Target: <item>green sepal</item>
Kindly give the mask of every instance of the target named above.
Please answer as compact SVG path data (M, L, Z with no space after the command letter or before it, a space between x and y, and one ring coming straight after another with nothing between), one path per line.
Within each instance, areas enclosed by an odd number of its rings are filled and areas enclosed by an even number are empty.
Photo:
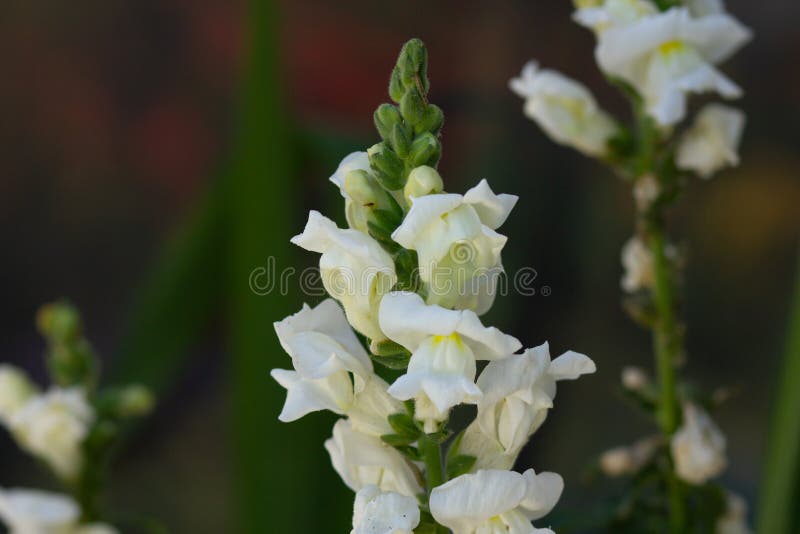
M398 434L385 434L381 436L381 440L385 443L393 447L399 447L406 446L410 445L416 441L416 438L411 438L407 436L403 436Z
M412 139L411 132L405 126L400 123L395 123L390 134L390 139L392 147L400 158L404 158L408 157L411 147Z
M390 78L389 89L389 96L395 103L399 103L405 91L405 88L403 84L400 76L400 72L398 67L394 67Z
M409 415L405 413L390 414L387 419L390 425L397 435L412 439L412 440L416 441L421 433L419 428L413 418Z
M395 446L394 448L404 456L409 459L415 462L419 462L422 461L422 456L418 449L412 446Z
M410 358L410 354L395 354L397 355L379 356L372 355L373 361L387 368L395 370L403 370L407 369Z
M405 166L403 162L386 143L379 143L370 148L368 152L371 168L375 171L376 177L383 187L389 190L400 190L405 184Z

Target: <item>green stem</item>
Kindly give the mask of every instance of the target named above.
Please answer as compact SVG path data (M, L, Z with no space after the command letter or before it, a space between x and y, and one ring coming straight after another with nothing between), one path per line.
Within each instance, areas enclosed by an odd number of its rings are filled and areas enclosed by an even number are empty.
M671 266L666 253L666 244L664 236L663 224L660 219L650 224L648 230L648 242L653 260L654 278L653 295L658 317L654 329L654 347L658 377L659 395L658 420L664 435L670 437L678 427L678 405L676 391L676 372L675 363L679 346L677 342L677 324L675 316L675 291ZM683 490L671 467L667 479L669 498L670 533L682 533L685 522L685 508Z
M442 457L440 444L423 434L418 441L418 445L419 449L422 454L425 466L426 486L428 496L434 488L440 485L444 482L444 477L442 465Z

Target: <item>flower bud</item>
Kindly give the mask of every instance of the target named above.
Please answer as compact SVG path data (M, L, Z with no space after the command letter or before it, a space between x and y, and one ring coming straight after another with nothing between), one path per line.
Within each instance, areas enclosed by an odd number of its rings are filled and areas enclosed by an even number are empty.
M425 165L433 166L437 163L441 154L441 146L438 140L433 134L427 132L415 138L412 144L409 157L409 163L414 167Z
M442 110L437 105L430 104L425 107L425 110L423 116L419 122L414 127L416 133L430 132L434 133L438 133L442 126L444 121L444 115Z
M146 387L142 385L137 384L126 387L119 392L117 408L118 415L122 417L140 417L146 415L153 409L155 402L152 392Z
M404 119L413 126L420 124L425 117L426 109L426 105L419 91L416 87L412 87L405 92L400 102L400 111Z
M403 158L408 157L411 147L412 137L412 133L409 128L400 123L396 123L392 130L390 139L391 144L397 155Z
M391 137L392 131L395 125L402 122L402 118L397 107L390 104L383 103L379 106L374 113L374 121L376 128L383 139L388 139Z
M390 79L389 89L389 93L390 97L394 102L399 103L402 98L405 91L400 75L399 67L395 67L392 72Z
M379 143L374 145L367 151L372 169L375 170L378 179L383 186L390 190L397 190L402 188L404 184L404 165L402 160L384 143Z
M404 189L404 197L409 204L412 197L416 198L443 191L443 180L437 171L431 167L424 165L415 168L410 173Z
M75 341L81 333L82 327L80 316L76 308L69 304L64 302L56 302L42 307L37 314L37 326L42 335L55 342L64 343Z
M408 41L403 47L396 62L400 77L404 85L407 87L415 83L414 77L417 76L421 79L426 77L427 63L427 52L424 43L420 40L415 38Z

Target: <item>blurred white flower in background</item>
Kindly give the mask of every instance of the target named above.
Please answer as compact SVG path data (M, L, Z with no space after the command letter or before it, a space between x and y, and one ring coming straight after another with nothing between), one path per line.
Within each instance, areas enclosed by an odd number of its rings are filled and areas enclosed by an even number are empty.
M740 496L731 492L727 492L726 509L722 516L717 520L716 529L716 534L751 534L752 532L747 523L747 505L744 499Z
M76 478L83 466L83 456L82 445L94 420L94 410L88 402L85 391L77 386L66 389L55 387L44 393L32 397L9 417L7 424L9 429L21 448L42 459L61 477L68 480Z
M609 29L599 34L596 55L599 66L608 74L619 77L633 86L642 95L647 112L662 126L672 125L683 119L686 113L686 98L689 93L715 92L726 98L735 98L741 96L741 89L714 67L727 59L750 39L750 31L728 14L714 13L697 18L692 17L689 9L676 7L662 13L646 16L630 24Z
M583 85L553 70L540 69L535 61L530 61L524 66L520 76L509 81L509 86L517 95L525 99L524 114L535 121L555 142L575 148L589 156L602 156L606 154L608 140L618 131L618 126L609 114L600 109L590 91Z
M672 437L671 448L676 472L681 479L693 484L702 484L721 473L727 465L726 456L726 441L725 437L706 412L698 406L688 403L683 408L683 424Z
M745 123L745 116L743 111L719 104L713 103L705 106L698 114L692 127L684 133L680 140L676 156L676 163L679 168L693 171L703 178L708 178L716 172L727 166L736 166L739 162L738 148Z
M71 498L64 495L36 490L22 489L0 489L0 523L4 523L9 530L10 534L116 534L117 530L107 525L97 524L79 525L80 510L76 502Z
M16 367L2 363L0 366L0 421L7 422L11 415L18 410L32 397L39 391L31 382L25 373Z

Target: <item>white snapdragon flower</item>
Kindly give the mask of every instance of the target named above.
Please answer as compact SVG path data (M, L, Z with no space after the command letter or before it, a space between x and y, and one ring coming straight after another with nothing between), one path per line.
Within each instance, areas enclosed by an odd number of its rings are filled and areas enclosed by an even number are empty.
M539 69L536 61L530 61L524 66L520 77L512 79L509 83L510 89L525 100L524 114L533 120L556 142L572 147L588 155L595 156L602 156L607 153L607 144L618 128L612 117L598 106L590 91L583 85L555 71L547 69Z
M717 520L716 527L716 534L751 534L752 532L747 523L747 505L744 499L740 496L728 491L726 502L726 509L722 516Z
M604 474L610 477L617 477L636 473L652 459L662 442L662 436L651 436L642 439L629 446L623 446L617 447L607 450L600 455L599 460L599 467Z
M622 248L621 257L621 261L624 269L624 273L621 282L622 289L628 293L632 293L642 289L651 288L654 282L654 263L652 254L642 239L638 236L634 236L628 240Z
M682 137L676 153L676 163L679 168L694 171L703 178L708 178L716 172L726 166L735 166L739 163L738 148L745 122L745 114L739 110L719 104L708 104L698 114L693 125Z
M596 34L600 34L608 29L628 25L646 16L658 13L657 7L650 0L600 0L589 2L576 2L576 10L572 17L577 23L593 30Z
M23 406L12 414L8 422L11 433L22 448L46 461L59 476L66 479L73 479L78 475L83 465L82 444L88 433L94 418L94 411L86 397L86 393L82 388L75 387L70 389L55 388L32 398Z
M407 349L412 353L406 374L398 378L389 388L389 393L401 400L416 399L416 417L425 422L427 432L435 430L437 423L445 419L450 408L461 403L476 403L483 393L474 382L476 371L476 360L494 360L508 357L522 346L515 337L504 334L495 328L483 326L475 312L468 310L449 310L437 305L426 305L418 294L406 292L393 292L384 297L380 311L380 324L387 336Z
M704 410L692 404L685 404L683 412L683 424L673 436L671 442L671 449L675 465L676 472L681 479L693 484L702 484L721 473L727 464L725 455L726 438Z
M741 96L741 89L714 67L728 58L750 38L750 31L728 14L711 14L694 19L687 8L673 8L665 12L644 17L628 25L611 28L600 34L596 54L599 65L606 73L619 77L633 85L643 97L648 112L660 125L667 126L677 123L685 116L687 93L716 92L729 99Z
M714 14L722 14L726 12L723 0L684 0L684 3L694 17L701 17Z
M334 184L339 188L342 196L345 200L345 213L347 221L350 227L365 233L368 232L367 222L364 211L359 209L358 205L354 202L351 194L347 191L345 181L346 177L350 172L359 170L369 172L370 170L370 164L367 152L363 151L348 154L339 164L335 172L328 180Z
M351 534L413 534L413 529L420 523L420 513L416 498L392 492L382 492L375 484L364 487L357 492L355 500Z
M569 351L551 361L548 343L528 349L524 353L501 360L490 362L478 378L477 385L484 394L478 404L478 416L466 431L461 443L460 452L477 457L476 468L510 468L521 450L531 436L544 421L556 395L556 382L560 380L573 380L584 374L594 373L596 369L594 362L585 355Z
M382 340L384 337L378 325L377 314L381 298L393 287L397 280L392 258L373 238L357 230L351 229L339 229L334 222L315 211L311 211L304 232L292 238L291 242L307 250L320 253L320 271L325 289L333 297L342 303L349 322L357 330L372 340Z
M79 525L80 510L76 502L68 496L35 490L21 489L0 489L0 520L9 530L10 534L116 534L117 530L107 525L99 524Z
M422 489L409 462L395 449L382 442L380 438L360 432L354 429L350 421L341 419L333 427L333 437L325 441L325 448L329 452L333 466L347 486L356 492L369 485L377 485L382 491L399 493L408 496L416 496Z
M32 397L37 393L37 389L31 382L23 371L11 365L3 364L0 367L0 420L6 421Z
M497 281L502 272L501 251L508 239L495 231L506 219L518 198L513 195L493 193L487 182L483 180L464 195L454 194L432 194L412 199L411 207L402 223L392 234L392 239L404 247L417 252L420 278L426 285L428 302L450 308L466 308L475 310L479 315L489 310L495 297Z
M558 474L547 472L537 474L530 468L523 474L502 470L483 470L473 474L462 475L434 489L430 498L430 510L437 522L449 528L456 534L543 534L552 532L548 529L535 529L530 522L545 516L556 504L563 490L563 479Z
M313 411L328 410L344 415L354 404L356 394L364 390L373 373L372 363L367 353L350 326L341 308L333 299L327 299L314 308L304 305L301 311L275 324L275 329L282 346L292 359L295 371L274 369L271 374L287 391L287 399L279 418L283 422L293 421Z

